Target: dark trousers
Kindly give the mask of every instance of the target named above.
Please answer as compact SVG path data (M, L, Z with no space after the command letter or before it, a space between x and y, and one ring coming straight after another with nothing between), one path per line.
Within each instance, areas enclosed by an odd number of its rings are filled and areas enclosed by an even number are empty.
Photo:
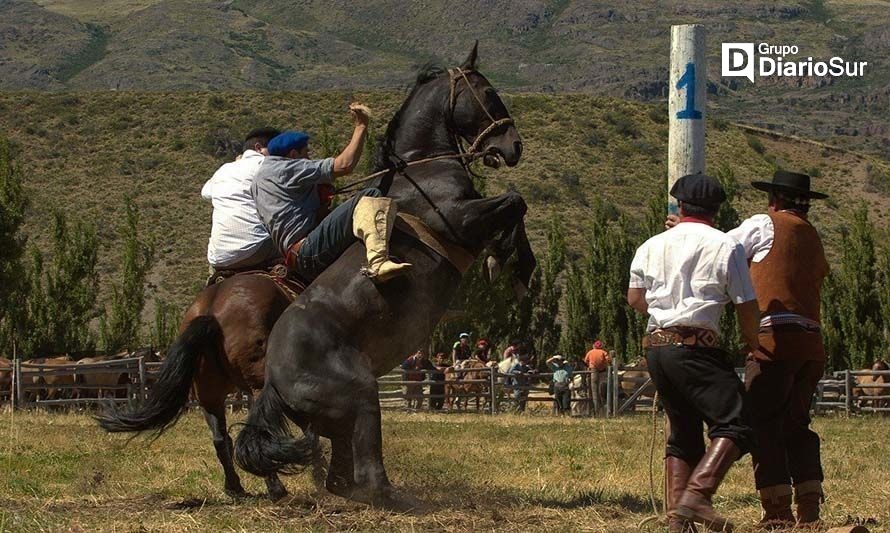
M670 422L670 433L666 448L666 455L680 458L692 465L696 465L706 451L702 434L703 424L707 424L709 439L727 438L733 441L743 454L751 449L753 433L743 420L743 385L737 376L729 356L721 349L678 346L665 346L646 349L648 368Z
M308 281L312 280L338 259L356 240L353 229L353 212L358 201L364 196L379 197L383 194L377 188L370 188L358 192L351 198L338 206L319 223L308 235L301 246L298 255L297 266L298 274Z
M563 389L558 385L554 384L554 400L559 414L570 413L571 405L571 392L566 383Z
M761 489L778 485L798 484L806 481L823 480L820 453L820 437L810 429L810 407L819 381L823 375L825 367L824 361L814 360L792 360L762 361L751 358L746 362L746 417L755 431L757 446L752 452L756 488Z
M444 385L430 385L429 392L431 396L443 396L441 397L430 397L430 403L432 410L442 410L444 403L444 399L445 389Z

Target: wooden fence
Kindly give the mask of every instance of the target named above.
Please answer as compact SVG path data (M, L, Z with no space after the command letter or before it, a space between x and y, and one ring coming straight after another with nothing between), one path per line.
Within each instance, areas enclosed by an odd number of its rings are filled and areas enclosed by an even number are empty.
M11 381L0 388L0 404L9 403L18 408L62 406L83 406L110 401L136 407L145 400L162 363L145 361L142 356L92 363L34 364L17 360L13 362ZM494 368L454 370L460 380L447 382L441 380L441 372L436 372L440 379L434 379L431 371L405 371L398 368L378 379L381 407L390 409L469 410L494 414L510 410L523 410L531 404L555 406L548 385L553 373L532 373L519 375L501 372ZM602 373L589 370L574 371L571 389L572 414L585 416L612 416L654 409L654 387L645 367L619 366L616 362ZM816 414L835 412L852 413L885 413L890 411L890 371L838 371L819 382L813 405ZM241 393L230 396L226 403L233 407L249 407L252 401L251 394ZM446 393L445 386L460 385L459 390ZM741 377L744 369L737 369Z

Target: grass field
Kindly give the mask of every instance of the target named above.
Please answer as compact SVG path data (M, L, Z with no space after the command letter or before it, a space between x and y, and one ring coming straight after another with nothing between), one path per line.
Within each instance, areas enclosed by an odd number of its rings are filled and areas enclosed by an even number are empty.
M315 490L309 472L285 480L293 496L275 505L261 498L234 502L223 494L221 475L204 422L197 412L188 413L172 431L151 443L141 438L130 442L101 434L88 416L80 414L4 413L0 417L0 531L191 531L398 530L473 531L480 530L537 531L634 531L652 512L649 487L649 455L653 421L647 416L607 420L571 420L540 416L429 415L386 412L384 416L385 461L393 483L420 498L428 507L419 513L395 514L355 504ZM890 420L877 418L824 418L816 419L815 426L824 438L823 453L828 497L824 514L830 527L858 520L868 522L871 531L890 531L890 469L886 460L890 447ZM749 456L733 468L716 499L716 506L736 521L742 531L755 531L759 510L753 491ZM242 479L250 492L258 493L264 488L261 480L245 474ZM660 453L656 450L655 487L659 507L661 479ZM662 531L656 523L646 523L642 531Z

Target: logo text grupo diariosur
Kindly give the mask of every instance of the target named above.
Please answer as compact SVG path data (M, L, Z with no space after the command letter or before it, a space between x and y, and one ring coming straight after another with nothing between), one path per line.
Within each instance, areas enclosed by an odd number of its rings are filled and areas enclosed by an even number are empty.
M755 79L755 69L759 77L775 76L798 77L816 76L821 77L863 77L868 61L848 61L841 57L833 57L826 61L816 60L812 57L798 58L799 48L795 45L771 45L767 43L760 43L756 46L757 56L755 62L755 43L722 43L721 68L722 77L746 77L753 83Z

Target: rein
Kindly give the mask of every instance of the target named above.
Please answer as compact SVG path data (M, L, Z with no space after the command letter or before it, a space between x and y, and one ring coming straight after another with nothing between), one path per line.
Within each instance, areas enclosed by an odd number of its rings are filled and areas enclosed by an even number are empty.
M450 119L452 123L458 95L457 86L460 81L464 79L472 96L491 122L483 131L478 134L468 149L464 149L460 140L460 136L452 132L458 151L457 153L447 153L407 162L401 159L391 168L385 169L371 174L336 189L334 194L341 194L355 191L361 186L390 172L394 171L407 177L403 172L406 168L436 161L453 159L458 160L465 166L469 163L487 154L487 151L480 151L479 146L493 131L502 126L515 124L512 118L495 119L488 110L467 77L467 71L459 67L447 70L450 78L449 99L448 103ZM420 190L417 184L408 178L412 184ZM426 200L430 201L425 194L421 191Z
M449 77L449 95L448 106L450 127L448 128L458 152L438 155L411 161L405 161L392 154L398 161L393 167L373 173L336 189L334 194L341 194L354 191L365 184L391 172L403 177L419 192L421 196L440 218L456 243L460 243L460 237L445 215L423 189L405 170L411 167L436 161L453 159L460 161L465 170L470 174L469 163L486 155L488 151L480 151L479 146L497 129L503 126L515 124L512 118L495 119L491 114L467 77L468 70L458 67L447 70ZM490 121L489 125L475 137L469 148L465 149L462 142L462 136L453 130L454 116L458 95L457 86L461 80L465 81L466 85L474 99Z

